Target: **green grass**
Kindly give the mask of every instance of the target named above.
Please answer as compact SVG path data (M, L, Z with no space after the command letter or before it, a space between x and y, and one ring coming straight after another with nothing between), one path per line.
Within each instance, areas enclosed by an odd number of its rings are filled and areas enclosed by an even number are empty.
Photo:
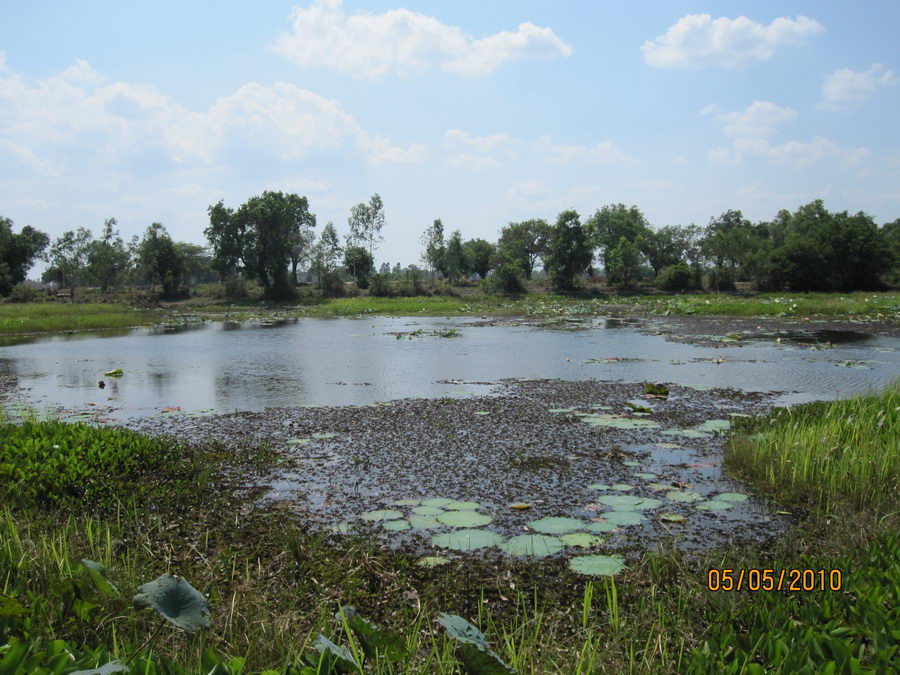
M123 305L111 304L28 303L21 304L8 303L0 305L0 335L8 335L38 333L52 333L72 331L118 329L150 324L156 315L153 311L132 308Z
M818 402L778 410L762 418L738 421L737 428L745 433L731 442L726 451L726 465L783 503L809 505L826 512L847 501L857 509L883 513L895 507L900 493L900 379L886 387L884 391L833 402Z

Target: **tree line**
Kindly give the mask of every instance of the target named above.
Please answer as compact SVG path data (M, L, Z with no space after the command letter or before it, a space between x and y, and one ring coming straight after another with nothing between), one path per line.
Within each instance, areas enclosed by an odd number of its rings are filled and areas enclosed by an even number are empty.
M900 218L879 227L867 213L829 212L820 199L792 211L780 210L772 220L753 223L736 210L728 210L705 225L652 227L637 205L606 204L583 222L575 210L561 211L553 225L540 218L506 224L494 243L481 238L464 240L459 229L447 235L439 217L421 234L422 260L432 278L444 278L450 285L477 274L489 292L521 292L536 272L545 275L553 290L573 291L585 276L604 276L607 284L626 290L647 283L668 291L735 290L735 283L748 282L759 290L824 291L872 290L900 284ZM268 190L233 209L221 201L208 207L207 247L173 240L161 223L154 223L127 244L121 237L114 217L106 220L97 237L84 226L66 232L51 242L47 235L27 225L15 234L11 219L0 217L0 295L9 296L38 258L49 263L41 280L66 288L95 284L104 291L121 285L148 285L166 298L182 297L192 283L221 281L228 295L241 295L246 280L258 281L267 300L291 299L301 278L314 280L323 293L336 292L348 277L374 294L389 294L388 279L413 274L413 288L418 288L419 269L411 264L406 270L384 263L376 270L374 255L385 225L384 203L378 193L351 208L343 245L334 224L329 221L316 237L316 219L305 196Z

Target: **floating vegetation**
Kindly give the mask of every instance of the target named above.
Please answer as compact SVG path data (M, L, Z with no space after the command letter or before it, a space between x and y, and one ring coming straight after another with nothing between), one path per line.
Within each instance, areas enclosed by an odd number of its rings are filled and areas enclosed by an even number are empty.
M528 526L538 532L548 534L556 534L575 531L584 527L584 523L580 520L568 517L546 517L544 518L530 522Z
M646 359L627 357L608 357L606 358L592 358L582 361L582 363L589 364L607 364L627 362L638 362L643 361Z
M333 524L328 528L332 533L336 534L347 535L355 533L354 525L350 522L345 520Z
M603 533L616 531L618 528L614 523L608 522L604 519L593 522L585 528L592 532L601 532Z
M488 411L475 411L474 414L478 416L482 416L489 415L492 413Z
M673 501L686 503L688 502L703 501L704 497L697 492L693 491L673 491L668 493L664 496Z
M436 506L423 505L412 508L412 513L422 516L436 516L445 512L442 509Z
M477 509L481 506L478 502L470 501L452 501L444 505L444 508L450 510L472 510Z
M585 548L589 548L603 543L604 539L593 534L581 532L564 534L558 538L567 546Z
M564 548L564 544L559 538L540 534L534 535L523 535L515 536L500 545L501 550L510 555L542 557L554 554L558 552Z
M404 531L410 529L411 526L409 521L405 520L388 520L382 522L382 526L385 530L392 531Z
M644 516L635 511L627 510L622 510L604 513L604 518L606 522L615 526L629 526L636 525L646 520Z
M509 504L509 508L517 510L525 510L531 508L532 504L525 502L516 502Z
M731 426L731 422L729 420L719 419L710 419L694 427L697 431L706 432L716 432L728 430Z
M452 499L436 497L423 500L422 504L426 506L437 507L442 507L454 501Z
M644 406L630 402L625 402L625 406L630 409L636 413L645 414L652 414L653 410L645 406Z
M630 491L634 487L628 484L623 484L614 484L609 487L610 490L619 491Z
M734 504L733 502L717 500L716 498L712 500L709 500L696 504L696 508L700 510L724 510L732 508Z
M404 514L400 511L385 509L368 511L360 516L363 520L370 521L381 521L394 520L403 518Z
M420 504L420 500L416 499L399 499L401 500L396 500L392 503L397 506L416 506Z
M721 501L732 502L742 502L748 500L748 495L741 493L722 493L715 496L715 500Z
M491 516L475 512L476 511L465 510L467 511L458 511L446 512L436 516L436 519L443 524L453 527L457 527L474 528L489 524L493 520Z
M433 568L450 563L450 559L442 556L425 556L414 563L418 566L428 568Z
M648 473L640 472L633 474L637 477L646 480L653 480L658 476L653 473Z
M461 551L467 551L499 545L504 539L498 534L489 530L477 529L465 529L436 535L432 537L431 542L434 546Z
M553 413L570 413L576 410L574 409L576 408L553 408L548 410L548 412Z
M124 374L123 370L120 367L104 372L104 376L113 377L122 377Z
M666 385L659 383L644 383L644 392L646 396L664 398L669 395L669 389Z
M706 438L710 436L710 434L694 429L673 429L675 428L661 431L662 434L667 435L678 435L690 438Z
M631 460L627 460L629 461L624 461L623 464L627 466L641 466L640 462L635 461Z
M655 444L655 446L662 449L678 449L684 447L676 443L668 442L660 442Z
M628 511L653 509L663 505L662 501L656 499L639 497L631 495L606 495L598 498L597 501L616 510Z
M606 484L598 483L587 485L588 489L603 491L610 490L611 486Z
M654 428L659 426L657 423L649 420L628 418L617 415L616 414L597 414L585 415L581 417L582 421L596 427L606 427L620 429Z
M444 525L437 520L426 516L411 515L409 519L410 524L413 529L423 530L424 529L438 529Z
M574 557L569 560L569 567L574 571L581 574L593 576L611 576L620 572L625 566L622 557L615 555L611 556L603 555L587 555Z
M289 439L286 443L288 445L305 445L311 443L313 439L306 437L300 437L296 438Z
M659 519L663 521L670 522L679 523L686 522L687 518L680 514L666 512L659 515Z
M326 440L331 439L337 436L337 433L327 432L322 433L314 433L311 435L313 439L322 440Z

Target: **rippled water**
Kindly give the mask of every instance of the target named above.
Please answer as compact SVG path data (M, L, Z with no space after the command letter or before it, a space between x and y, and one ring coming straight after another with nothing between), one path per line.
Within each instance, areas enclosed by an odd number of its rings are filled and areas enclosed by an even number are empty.
M692 386L787 392L783 402L835 398L882 385L900 373L900 339L852 332L802 336L796 340L757 339L743 346L711 347L668 341L665 335L648 334L660 326L592 319L587 330L569 331L547 330L525 325L472 325L469 318L450 319L369 317L361 319L304 319L278 326L212 323L170 333L155 329L139 329L114 337L56 337L0 348L0 374L20 388L29 403L48 408L83 409L88 403L115 408L120 418L153 415L166 408L180 407L183 411L256 411L271 407L311 405L356 405L410 397L437 397L490 393L497 381L504 378L675 382ZM103 375L114 367L125 371L121 379ZM438 337L430 333L456 329L455 337ZM826 340L834 346L818 350ZM630 359L608 363L603 359Z

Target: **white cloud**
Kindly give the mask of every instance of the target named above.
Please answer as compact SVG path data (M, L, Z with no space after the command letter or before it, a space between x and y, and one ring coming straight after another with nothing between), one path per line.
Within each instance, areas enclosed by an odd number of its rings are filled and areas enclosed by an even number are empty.
M8 70L8 66L6 62L6 55L4 50L0 50L0 73L4 72Z
M445 140L452 143L457 143L469 146L482 153L489 153L500 146L507 145L511 139L506 133L501 133L484 136L476 136L458 129L451 129L444 132Z
M633 158L621 151L613 141L608 140L600 142L593 146L584 146L556 144L551 141L549 135L539 138L534 149L550 163L567 163L576 159L590 160L595 162L607 164L612 163L634 163Z
M492 169L501 167L502 163L496 158L486 155L481 155L466 152L455 155L448 160L451 165L457 168L468 169Z
M762 159L778 165L789 165L800 168L826 161L836 162L854 168L871 155L871 151L866 148L846 148L829 139L818 136L807 142L791 141L780 144L771 144L767 138L740 138L733 141L730 147L721 147L708 152L708 158L715 163L741 163L747 159Z
M898 79L892 70L879 63L873 63L870 68L862 72L856 72L848 68L842 68L835 71L825 79L822 89L823 107L838 107L842 105L859 103L865 100L877 90L884 87L896 85Z
M428 151L427 146L419 144L412 144L406 147L392 146L387 138L379 137L368 142L367 146L369 150L369 163L373 166L378 167L388 163L409 164L421 164L427 159Z
M725 135L732 138L753 137L764 137L772 135L778 126L795 119L797 115L796 111L790 108L783 108L770 101L754 101L743 110L717 114L718 106L707 106L700 114L715 114L715 118L723 124L723 131Z
M549 187L542 182L537 180L531 180L529 181L517 182L512 185L507 193L508 197L516 199L532 199L547 196L550 192Z
M779 46L802 44L806 38L824 31L824 27L816 20L803 16L792 19L781 17L774 19L768 26L742 16L733 19L722 17L714 19L708 14L688 14L668 28L667 32L652 41L646 41L642 47L645 61L650 66L666 68L701 68L709 66L728 68L739 68L771 58Z
M464 33L461 27L444 24L434 17L404 9L392 9L380 14L359 12L349 16L343 11L342 0L314 0L310 6L293 8L291 32L282 33L272 48L301 67L329 67L364 79L379 79L391 73L406 75L436 68L467 76L483 76L492 73L507 61L526 58L545 58L571 55L572 47L559 39L550 29L527 22L520 24L516 32L504 31L478 39Z

